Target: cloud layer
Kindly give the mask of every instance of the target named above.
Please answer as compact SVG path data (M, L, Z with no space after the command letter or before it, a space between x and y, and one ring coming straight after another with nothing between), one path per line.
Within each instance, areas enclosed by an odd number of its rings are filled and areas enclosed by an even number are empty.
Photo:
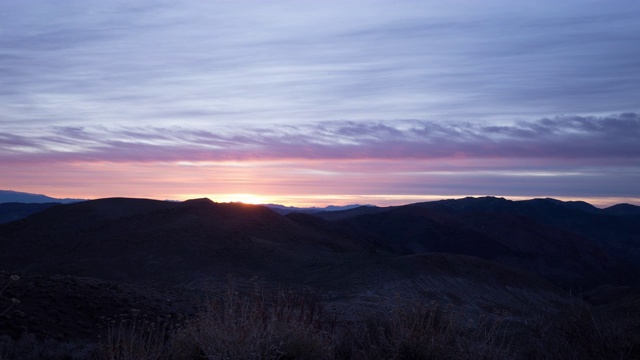
M297 159L317 160L430 159L540 159L548 161L550 166L556 160L568 160L596 164L613 162L636 166L640 158L640 115L634 112L602 117L566 116L498 125L410 120L384 121L333 121L307 125L272 124L269 128L227 128L214 131L176 126L167 128L155 127L58 127L46 128L36 135L28 136L11 133L0 133L0 160L5 161L110 161L114 162L286 160Z
M56 127L43 130L36 136L28 137L7 133L0 133L0 160L8 170L0 183L3 188L50 189L47 193L82 197L129 196L181 199L205 196L218 200L238 200L310 205L361 202L383 204L394 204L431 199L438 196L491 195L523 197L550 196L568 199L583 199L602 205L623 202L639 203L640 165L640 115L632 112L604 117L568 116L488 126L472 123L443 123L413 120L382 122L335 121L303 126L282 125L269 128L230 128L216 132L191 128L93 127Z
M26 122L74 126L99 123L126 125L133 121L150 126L171 126L177 122L204 125L292 123L338 119L362 120L371 119L431 118L458 121L484 121L532 119L561 114L599 114L638 111L640 40L640 5L637 1L579 2L537 1L531 5L504 1L348 2L235 1L231 2L184 1L179 3L142 1L134 5L123 2L64 1L33 0L28 3L3 3L0 7L0 58L2 122L15 126Z

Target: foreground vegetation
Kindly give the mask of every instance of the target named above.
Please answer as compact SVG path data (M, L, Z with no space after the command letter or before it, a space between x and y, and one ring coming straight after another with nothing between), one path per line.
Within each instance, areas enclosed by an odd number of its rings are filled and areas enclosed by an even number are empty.
M97 344L61 343L50 340L43 341L27 335L18 340L0 337L0 359L72 359L131 360L260 359L510 359L515 358L538 359L607 359L640 358L639 335L622 333L614 320L595 316L587 305L578 305L557 316L536 318L526 323L495 314L473 316L456 311L452 306L443 307L436 303L422 304L398 303L391 311L359 314L354 320L341 320L326 312L318 297L303 291L280 291L269 293L255 284L241 292L231 281L225 291L208 297L198 316L187 319L163 318L149 319L135 309L117 318L104 319L104 330Z

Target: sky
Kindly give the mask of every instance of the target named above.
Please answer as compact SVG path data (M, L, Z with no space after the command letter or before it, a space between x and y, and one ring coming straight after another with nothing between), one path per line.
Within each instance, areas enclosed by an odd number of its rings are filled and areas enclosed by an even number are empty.
M500 196L515 199L550 197L566 200L585 200L601 207L622 202L640 203L640 1L495 1L197 1L17 0L0 2L0 189L39 193L65 198L138 197L181 200L206 196L214 200L304 206L353 203L387 205L468 196Z

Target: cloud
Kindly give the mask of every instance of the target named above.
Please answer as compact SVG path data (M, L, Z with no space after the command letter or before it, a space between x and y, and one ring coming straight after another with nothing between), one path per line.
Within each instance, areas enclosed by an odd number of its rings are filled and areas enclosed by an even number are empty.
M18 135L5 133L0 133L0 149L20 148L24 149L25 148L36 149L40 147L33 141L26 137Z
M69 161L73 160L126 162L131 161L209 161L307 159L321 160L426 159L466 158L475 159L545 159L551 162L558 159L600 163L604 160L636 165L640 159L640 115L636 113L624 113L605 117L566 116L496 125L408 120L386 121L333 121L303 126L275 125L269 130L262 128L231 128L221 131L176 127L165 128L157 127L53 127L45 134L27 137L16 134L1 134L0 139L0 160L5 161Z
M38 1L0 5L0 21L7 30L0 34L0 74L3 80L0 101L4 122L22 123L35 119L42 124L65 126L105 123L128 127L133 122L148 126L209 125L303 124L337 118L352 119L444 118L460 121L521 118L531 119L558 114L597 114L638 110L637 105L640 65L635 59L640 58L640 27L636 16L640 7L636 1L610 3L590 2L579 7L542 1L530 4L490 1L462 6L457 2L366 2L300 4L296 2L208 2L184 1L179 4L148 2L130 5L120 2L55 2Z

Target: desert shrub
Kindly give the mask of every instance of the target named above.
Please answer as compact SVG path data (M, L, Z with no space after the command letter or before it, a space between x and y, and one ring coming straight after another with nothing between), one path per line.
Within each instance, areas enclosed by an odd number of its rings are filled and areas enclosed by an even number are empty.
M540 317L531 325L526 347L522 353L522 357L533 359L623 359L640 358L640 335L637 331L640 324L636 324L631 331L621 324L622 319L618 316L611 317L601 314L594 313L590 305L583 303L573 304L568 310L554 316Z
M427 306L418 304L411 306L398 306L387 314L370 314L365 316L364 321L354 325L355 329L345 333L337 347L336 358L355 359L494 359L507 358L508 348L505 341L505 334L499 330L502 323L494 319L489 322L485 316L471 321L461 313L442 308L433 302Z
M319 302L309 294L287 291L280 291L271 296L265 295L260 288L254 285L250 291L238 292L234 283L229 283L224 294L209 297L202 313L194 319L173 338L172 352L175 359L194 359L198 358L221 359L325 359L333 352L333 342Z
M164 319L160 318L153 321L147 319L146 316L139 316L139 311L133 308L131 316L124 314L118 319L104 319L107 323L105 329L104 334L100 336L98 358L102 360L158 360L169 359L168 342L170 325Z
M317 299L300 292L281 291L271 296L265 295L260 288L255 287L249 291L241 292L231 283L223 294L209 297L202 312L183 329L175 334L172 340L171 352L175 360L210 359L423 359L498 359L509 358L509 351L501 320L497 317L479 317L472 321L464 314L452 311L452 306L444 309L435 304L398 305L388 313L362 314L361 319L339 323L323 312L323 308Z

